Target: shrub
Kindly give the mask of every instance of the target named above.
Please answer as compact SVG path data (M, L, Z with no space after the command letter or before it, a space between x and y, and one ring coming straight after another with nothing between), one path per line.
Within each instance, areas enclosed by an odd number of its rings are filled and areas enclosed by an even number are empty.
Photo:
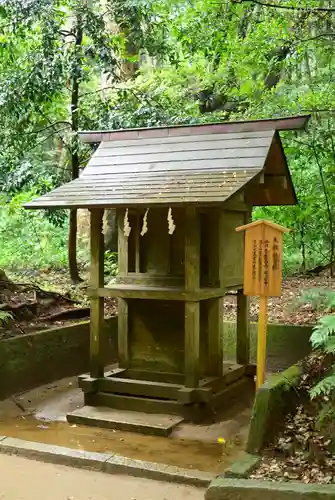
M63 225L54 224L43 210L26 210L23 206L24 203L34 196L35 193L21 193L12 198L9 203L5 197L1 200L0 209L0 267L8 269L17 270L27 268L35 269L42 268L62 268L67 266L67 242L68 224L66 219ZM79 263L87 261L89 256L87 247L79 240L78 253L78 257Z
M320 404L321 408L319 419L320 426L334 439L335 421L335 314L331 314L320 318L314 328L311 338L311 342L314 350L321 351L326 357L329 362L324 373L314 386L310 389L310 395L313 400L317 400ZM329 301L326 307L329 310L335 302L335 292L329 292Z

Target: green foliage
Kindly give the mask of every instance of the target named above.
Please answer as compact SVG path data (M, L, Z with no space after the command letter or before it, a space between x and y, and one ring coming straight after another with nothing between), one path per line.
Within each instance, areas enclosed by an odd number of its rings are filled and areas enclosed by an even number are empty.
M116 276L118 267L117 254L113 252L109 251L105 251L104 258L105 256L104 265L104 271L106 275L110 277L112 276Z
M313 113L308 131L283 133L282 137L299 202L297 206L255 208L254 217L269 218L293 230L285 237L284 268L286 273L299 272L334 260L334 239L335 169L334 116L335 88L333 80L334 52L332 48L334 25L334 16L305 8L318 5L317 0L290 1L300 9L273 9L249 2L198 0L112 0L108 3L98 0L33 0L27 3L16 0L7 0L0 5L0 143L0 189L11 194L26 190L44 192L69 180L72 175L70 157L79 152L80 167L85 165L91 152L77 141L77 129L109 129L285 116ZM65 225L65 217L51 212L48 220ZM79 86L77 105L71 105L75 83Z
M321 380L311 389L310 394L313 399L317 397L324 396L328 396L333 394L335 390L335 371L334 373L325 377Z
M330 436L330 437L334 446L335 426L335 398L334 398L327 403L325 402L322 407L319 414L319 419L318 423L320 428L321 429ZM328 399L328 397L324 395L324 399Z
M37 268L35 269L52 267L61 268L66 267L67 259L67 237L68 225L66 220L62 226L55 226L48 219L47 215L41 211L29 211L23 208L23 203L27 201L36 194L32 192L15 195L9 203L2 203L0 210L0 267L12 269ZM85 261L88 257L88 250L83 244L79 248L79 261Z
M139 50L145 45L151 55L164 51L164 37L160 27L146 7L145 3L113 1L106 4L99 0L34 0L27 5L17 0L8 0L1 5L0 22L2 58L0 64L0 137L2 145L0 153L0 188L8 192L31 188L31 177L38 182L39 176L53 179L53 186L70 179L70 166L67 161L69 155L77 153L78 147L77 132L78 128L87 128L92 118L85 114L90 106L86 101L92 105L92 99L100 85L99 76L104 75L114 85L120 78L119 65L128 60L137 59ZM111 28L116 21L120 29ZM83 157L85 162L85 148L82 149ZM99 124L96 116L94 127Z
M0 310L0 325L3 324L1 325L8 323L13 317L11 313L7 311L4 311Z
M332 290L319 288L314 288L304 291L298 299L296 305L299 306L306 303L310 303L313 309L317 311L331 312L335 307L335 294Z
M320 427L334 439L335 419L335 323L335 314L328 314L318 319L310 339L312 346L315 351L323 356L319 369L320 373L319 378L314 384L310 390L310 395L311 399L316 400L320 409L318 422ZM334 306L335 300L335 292L331 290L319 290L312 289L303 294L299 302L310 302L314 305L315 309L326 311L330 311Z
M318 399L320 403L321 409L319 417L319 425L335 437L333 432L335 424L335 340L335 314L331 314L320 318L313 329L313 333L311 337L311 342L314 349L321 349L330 359L330 365L318 382L314 385L310 391L310 395L312 399ZM328 296L328 306L334 304L335 292L330 292Z
M322 348L327 352L332 352L332 349L334 349L335 329L335 315L327 315L319 319L316 325L313 329L313 333L311 337L311 342L314 349Z

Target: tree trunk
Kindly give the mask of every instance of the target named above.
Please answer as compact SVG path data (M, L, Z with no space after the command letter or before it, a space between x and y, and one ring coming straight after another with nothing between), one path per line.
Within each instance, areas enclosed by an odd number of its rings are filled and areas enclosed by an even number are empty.
M77 259L77 210L75 209L70 210L69 219L68 247L68 254L69 270L71 279L74 284L81 281L78 270Z
M125 48L125 59L121 61L120 68L120 77L121 81L126 81L134 78L139 70L139 55L140 49L138 40L141 30L141 20L139 12L139 7L136 6L136 3L128 3L123 0L120 0L114 3L114 8L113 13L116 26L116 31L123 34L126 43Z
M136 12L137 7L127 7L123 1L120 1L114 5L114 23L110 22L109 27L112 34L122 33L126 41L126 58L119 63L120 74L119 75L120 81L124 82L135 78L140 67L140 48L133 33L140 30L140 21L137 19ZM105 212L105 224L106 228L104 238L105 249L115 252L119 251L117 241L118 237L118 233L115 210L106 209ZM102 76L101 85L102 89L109 86L108 78L105 73ZM135 57L135 61L127 59L127 57L131 58ZM107 5L108 1L103 2Z
M76 33L74 59L75 59L75 67L73 71L71 94L71 127L73 134L71 153L71 179L74 180L79 177L79 167L80 163L79 156L79 141L78 137L79 123L79 119L78 115L79 111L79 86L81 67L81 57L80 50L83 38L82 20L79 13L76 20ZM69 223L68 246L68 255L70 276L73 283L77 283L82 280L79 275L77 261L77 210L75 209L70 210Z
M312 147L317 165L318 166L321 183L326 205L326 211L328 219L329 237L329 261L332 265L335 259L335 236L334 225L333 214L329 198L328 190L326 184L326 180L323 171L322 165L319 159L317 150L313 142ZM330 276L333 277L334 275L334 268L331 264L330 271Z
M4 270L2 269L0 269L0 290L9 290L13 291L17 289L17 287L13 281L8 278Z
M300 230L301 241L300 243L302 260L301 267L301 271L304 272L306 271L306 257L305 238L305 233L303 224L302 223Z
M2 286L7 286L8 283L12 283L10 279L7 276L4 270L2 269L0 269L0 282Z

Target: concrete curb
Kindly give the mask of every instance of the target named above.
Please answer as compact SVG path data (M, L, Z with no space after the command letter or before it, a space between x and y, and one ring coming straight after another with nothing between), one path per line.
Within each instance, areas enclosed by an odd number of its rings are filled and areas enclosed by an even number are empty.
M253 455L246 453L245 452L241 458L232 464L220 477L233 478L248 478L251 473L257 468L261 461L261 457Z
M201 471L181 468L169 465L132 459L126 457L104 453L91 452L42 443L28 441L4 436L0 436L0 453L19 456L35 460L113 474L124 474L137 477L169 482L180 483L200 487L207 487L217 475Z
M243 498L243 500L322 500L334 500L335 496L335 484L307 484L296 482L275 482L241 479L216 478L210 485L205 494L205 500L239 500Z
M294 409L297 402L297 393L295 389L298 384L302 374L302 367L300 363L292 366L283 372L271 375L257 392L254 401L246 451L251 454L255 455L259 454L262 449L273 440L283 426L287 414Z

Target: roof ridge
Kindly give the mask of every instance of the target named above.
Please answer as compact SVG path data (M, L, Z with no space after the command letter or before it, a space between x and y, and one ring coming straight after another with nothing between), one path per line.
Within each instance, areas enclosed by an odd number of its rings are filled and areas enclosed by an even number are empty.
M208 133L214 133L213 131L219 128L225 133L231 130L241 131L276 130L295 130L304 128L312 115L307 115L299 115L287 117L281 117L269 119L261 119L242 121L221 122L196 124L184 124L169 126L147 127L99 131L82 131L78 134L84 142L102 142L102 135L109 135L114 138L122 136L125 138L157 137L185 135L194 135L194 130L208 130Z

